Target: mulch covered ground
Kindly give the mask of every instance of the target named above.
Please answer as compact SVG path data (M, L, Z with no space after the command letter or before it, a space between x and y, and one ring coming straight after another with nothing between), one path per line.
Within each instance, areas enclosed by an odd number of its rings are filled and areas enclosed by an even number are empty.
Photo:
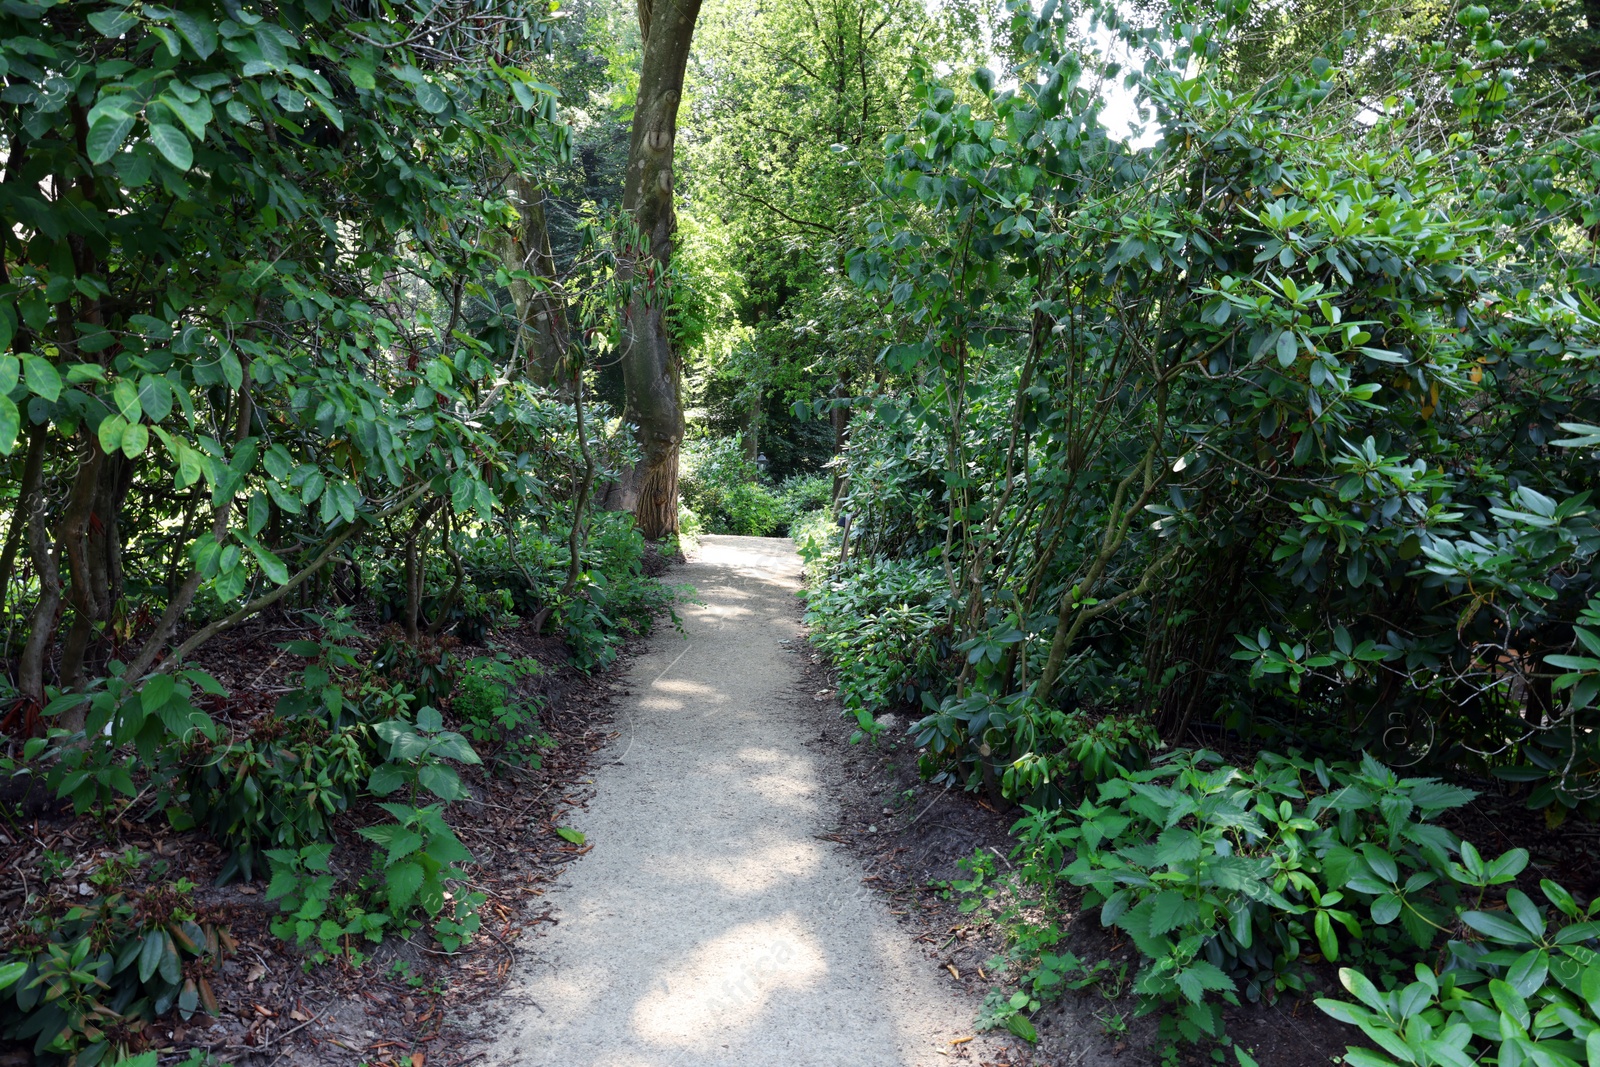
M480 932L456 953L445 953L425 930L405 941L393 936L376 948L358 970L342 959L309 969L298 949L277 939L268 929L279 908L264 899L264 883L212 885L226 855L201 832L174 833L160 812L136 801L111 827L103 828L36 794L22 799L23 820L0 829L0 863L12 874L0 884L0 924L13 924L28 893L40 891L40 866L50 852L58 866L50 891L68 897L91 887L84 879L112 856L136 847L171 878L185 877L197 884L196 901L230 931L238 948L211 979L221 1013L215 1018L200 1012L185 1024L172 1015L147 1033L156 1047L176 1055L197 1047L242 1067L303 1064L448 1065L465 1063L447 1023L466 1006L493 995L507 979L521 932L553 919L541 899L561 866L586 851L554 833L568 807L582 802L593 753L606 742L612 697L610 675L586 676L569 666L562 642L521 630L493 633L490 648L456 647L460 658L502 652L539 659L546 672L522 683L522 693L544 697L541 725L554 742L533 771L490 759L484 767L463 769L473 798L450 805L448 819L475 857L469 887L486 895ZM209 710L224 729L245 730L277 702L304 661L277 648L281 642L316 636L293 615L263 619L215 640L194 663L220 679L232 696ZM379 814L357 806L341 818L333 864L364 865L365 843L353 829L379 820ZM27 1064L33 1060L26 1048L0 1049L0 1064ZM371 618L366 643L375 645L380 626Z

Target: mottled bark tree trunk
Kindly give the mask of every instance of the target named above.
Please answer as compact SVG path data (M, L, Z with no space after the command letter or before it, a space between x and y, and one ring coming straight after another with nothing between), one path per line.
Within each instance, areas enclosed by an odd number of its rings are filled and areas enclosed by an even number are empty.
M509 289L520 321L524 373L534 383L571 390L561 367L569 339L566 297L557 280L545 209L545 189L517 174L509 180L510 193L521 217L520 228L506 242L502 255L509 270L526 270L544 283L540 286L523 280L513 280Z
M638 13L644 43L639 89L635 108L623 207L632 214L648 248L624 247L619 268L620 280L632 282L631 296L626 307L621 353L625 387L625 413L645 454L639 463L608 496L608 504L632 509L643 535L654 540L677 530L679 448L684 432L680 364L667 331L665 276L671 260L675 227L673 165L677 115L691 40L701 0L638 0Z

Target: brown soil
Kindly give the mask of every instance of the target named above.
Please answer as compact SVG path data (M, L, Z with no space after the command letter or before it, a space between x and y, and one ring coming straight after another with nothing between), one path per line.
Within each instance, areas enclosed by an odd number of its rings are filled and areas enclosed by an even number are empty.
M555 743L533 771L492 758L492 746L478 745L487 765L463 773L473 798L451 805L448 818L475 858L469 887L486 895L481 932L454 954L443 952L426 932L377 945L359 970L342 959L309 969L299 951L269 932L279 907L264 900L264 882L213 886L225 854L202 833L170 831L160 813L135 803L108 829L73 817L70 810L34 792L0 799L21 804L25 821L0 831L0 864L22 876L0 889L0 920L12 927L29 891L40 891L37 871L46 849L72 859L48 890L67 899L104 860L132 846L167 867L166 876L196 882L195 901L229 928L239 947L212 977L221 1014L196 1014L187 1024L170 1015L146 1032L164 1055L200 1048L241 1067L356 1064L448 1067L462 1061L447 1023L464 1005L495 994L515 959L511 946L525 929L553 920L539 900L562 865L585 851L554 834L565 810L582 802L592 754L605 743L613 690L607 676L588 677L569 666L563 642L519 629L491 635L492 649L457 646L459 658L500 651L537 658L547 671L522 685L522 693L544 697L541 725ZM316 636L306 627L281 618L261 620L216 640L195 664L216 676L233 696L208 709L223 729L242 730L272 708L304 661L277 648L280 642ZM361 867L361 840L353 830L380 818L364 804L341 817L333 869ZM0 1048L0 1064L32 1062L24 1047ZM366 645L376 645L377 619L368 619Z

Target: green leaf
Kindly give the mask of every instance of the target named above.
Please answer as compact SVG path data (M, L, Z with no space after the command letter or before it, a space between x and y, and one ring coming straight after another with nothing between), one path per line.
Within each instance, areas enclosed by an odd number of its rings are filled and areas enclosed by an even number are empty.
M86 137L86 146L91 164L99 165L106 163L121 149L136 122L132 116L118 112L107 111L99 115L91 125Z
M14 402L4 395L0 395L0 455L9 455L14 449L20 429L21 420L19 411Z
M217 47L217 31L209 19L202 19L184 10L173 10L172 22L185 40L202 60L208 58Z
M1509 1016L1525 1031L1530 1021L1530 1014L1524 998L1507 982L1497 979L1492 979L1489 984L1489 992L1495 1004L1505 1016Z
M118 412L125 421L131 424L138 421L141 415L141 407L136 384L128 379L119 379L113 387L113 401Z
M125 10L112 8L95 12L88 15L87 20L93 28L103 36L109 38L116 38L120 37L138 24L138 18L130 12Z
M265 576L276 585L282 585L288 582L290 576L286 564L274 553L257 543L250 544L252 553L260 565Z
M1298 352L1298 341L1293 331L1285 330L1279 334L1276 344L1276 352L1278 361L1282 367L1288 367L1294 363Z
M368 787L371 792L379 796L386 796L404 787L410 779L409 769L393 763L383 763L374 769L369 779Z
M1359 972L1349 968L1341 968L1338 973L1342 985L1359 1000L1371 1008L1378 1011L1384 1010L1384 998L1371 981Z
M1350 1067L1396 1067L1395 1061L1379 1053L1366 1049L1349 1047L1344 1056L1344 1063Z
M121 443L121 450L127 458L132 459L143 453L148 446L149 440L149 431L144 425L136 423L128 426L123 435Z
M390 908L393 913L402 914L409 909L424 881L424 870L420 864L410 861L404 861L389 867L384 874Z
M204 141L206 127L214 117L210 103L202 96L196 104L187 104L169 96L163 96L160 101L176 114L185 127L196 140Z
M567 827L557 827L556 830L557 835L569 842L576 845L584 845L586 839L583 833Z
M1178 890L1163 890L1155 895L1150 918L1149 932L1153 935L1160 935L1193 922L1198 918L1199 911L1197 903L1187 898Z
M432 83L425 80L419 80L413 86L413 92L419 104L427 111L432 114L439 114L445 111L449 106L449 96Z
M108 454L121 448L122 440L128 425L126 420L119 415L113 414L107 416L102 420L97 429L97 437L102 450Z
M138 960L138 973L141 982L148 982L159 968L166 940L160 930L147 933L142 944Z
M1029 1019L1025 1015L1017 1014L1009 1017L1006 1024L1008 1030L1017 1036L1031 1043L1037 1043L1038 1037L1036 1029Z
M418 781L420 785L441 799L449 801L463 799L469 795L462 784L459 776L455 770L449 767L437 764L426 764L418 770Z
M171 165L181 171L187 171L193 166L193 151L187 136L174 126L164 123L151 123L149 137L151 142Z
M1536 949L1524 953L1511 967L1506 974L1506 981L1520 994L1525 997L1531 996L1543 986L1549 970L1549 956L1545 951Z
M61 377L51 362L38 356L23 353L20 357L23 369L24 379L30 391L46 400L53 402L59 398L62 388Z
M1331 962L1336 962L1338 958L1338 949L1337 938L1332 928L1331 919L1326 911L1319 909L1316 913L1314 919L1314 932L1324 958Z
M391 866L406 858L419 849L423 843L422 835L413 830L403 827L398 827L387 843L388 848L386 865Z
M1541 938L1545 930L1545 921L1538 908L1521 890L1512 889L1508 891L1506 900L1509 909L1526 931L1528 936L1533 939Z
M149 678L140 691L140 703L145 714L152 714L170 703L175 690L174 680L170 675L162 674Z

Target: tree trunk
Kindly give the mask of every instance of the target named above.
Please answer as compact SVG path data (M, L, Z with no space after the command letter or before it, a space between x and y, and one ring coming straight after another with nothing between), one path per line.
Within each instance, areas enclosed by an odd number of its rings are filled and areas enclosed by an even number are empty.
M830 392L831 406L830 419L834 435L833 453L835 464L830 500L836 509L847 486L846 468L842 457L848 441L849 425L852 412L849 405L850 395L850 372L842 368L838 374L838 381Z
M4 547L0 552L0 612L4 608L10 586L16 554L33 511L33 499L41 478L48 429L48 425L35 425L30 430L22 477L10 525Z
M22 697L39 710L44 706L45 665L49 648L55 635L62 599L60 576L60 547L49 536L42 499L28 517L30 546L40 590L31 621L30 632L19 659L17 687ZM81 726L81 714L74 711L79 720Z
M678 449L684 432L680 365L667 330L667 274L672 254L675 223L672 165L678 112L688 54L701 0L638 0L638 13L644 45L622 206L634 217L644 248L628 241L622 249L617 276L632 287L624 315L620 358L625 383L625 414L644 453L640 462L608 495L608 504L631 509L644 536L653 540L677 531Z
M759 441L760 419L762 411L763 396L759 387L752 387L752 393L748 401L743 438L743 451L746 462L752 465L756 464L760 456Z
M566 297L557 280L545 209L545 190L521 175L513 175L508 184L521 219L521 227L506 241L502 256L509 271L526 271L544 282L540 285L514 278L509 289L520 321L524 374L538 385L559 387L566 391L570 388L561 366L569 340Z

